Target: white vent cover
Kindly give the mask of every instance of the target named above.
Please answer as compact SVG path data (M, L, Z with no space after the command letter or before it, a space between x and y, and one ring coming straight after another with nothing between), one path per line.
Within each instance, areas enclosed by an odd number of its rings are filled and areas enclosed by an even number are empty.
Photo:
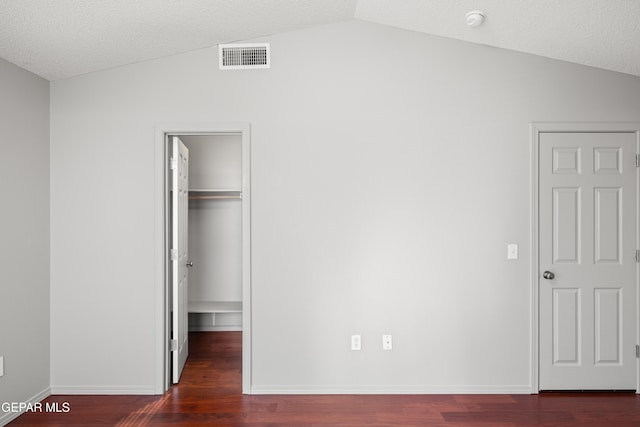
M258 44L223 44L219 45L219 66L221 70L242 69L247 69L270 68L270 47L268 43L262 43Z

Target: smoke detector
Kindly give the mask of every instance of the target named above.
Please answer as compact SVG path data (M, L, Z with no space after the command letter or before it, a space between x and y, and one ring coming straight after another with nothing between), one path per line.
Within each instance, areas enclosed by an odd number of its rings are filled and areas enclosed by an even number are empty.
M485 15L484 11L478 10L468 12L465 16L466 20L466 24L469 26L474 27L480 26L484 21L485 17Z

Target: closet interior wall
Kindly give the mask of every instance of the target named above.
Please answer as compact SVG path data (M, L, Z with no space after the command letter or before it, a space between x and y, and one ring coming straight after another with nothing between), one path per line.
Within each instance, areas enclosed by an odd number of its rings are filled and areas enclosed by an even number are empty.
M180 135L181 139L189 150L189 259L194 263L189 272L189 331L199 331L242 330L242 137L235 134L217 135Z

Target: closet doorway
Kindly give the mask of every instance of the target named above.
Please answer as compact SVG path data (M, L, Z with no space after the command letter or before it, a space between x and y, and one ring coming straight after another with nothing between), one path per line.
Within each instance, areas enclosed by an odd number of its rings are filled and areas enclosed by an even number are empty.
M183 360L188 349L188 342L183 342L189 331L242 331L242 391L249 394L250 382L250 339L251 327L250 306L250 141L248 125L211 125L197 128L191 127L169 126L156 130L156 162L161 159L162 203L162 254L157 250L157 264L162 270L162 296L161 300L162 335L161 344L156 346L162 355L162 372L157 374L157 389L164 394L173 383L178 383L183 364L174 361ZM180 210L177 206L182 203L176 195L185 193L177 188L178 167L188 172L188 208ZM188 250L186 258L176 250L186 239ZM188 271L186 282L188 291L184 291L184 275L173 274L179 269ZM157 234L159 218L155 218ZM175 160L187 157L187 162Z

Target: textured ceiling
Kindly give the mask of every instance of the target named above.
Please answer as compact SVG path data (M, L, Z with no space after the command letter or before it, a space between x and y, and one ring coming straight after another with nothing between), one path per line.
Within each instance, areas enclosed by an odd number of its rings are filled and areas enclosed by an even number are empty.
M50 80L55 80L113 67L213 46L220 43L240 40L353 18L356 0L0 0L0 57Z
M243 40L343 20L356 19L535 54L640 76L640 0L46 0L0 0L0 57L51 80L55 80L122 65L212 46L219 43ZM485 10L487 18L485 24L475 29L464 25L464 13L475 9Z
M435 0L359 0L355 17L364 20L437 35L489 45L636 75L640 75L640 0L457 0L453 1ZM482 26L474 28L464 25L465 12L480 9L486 12L486 21Z

